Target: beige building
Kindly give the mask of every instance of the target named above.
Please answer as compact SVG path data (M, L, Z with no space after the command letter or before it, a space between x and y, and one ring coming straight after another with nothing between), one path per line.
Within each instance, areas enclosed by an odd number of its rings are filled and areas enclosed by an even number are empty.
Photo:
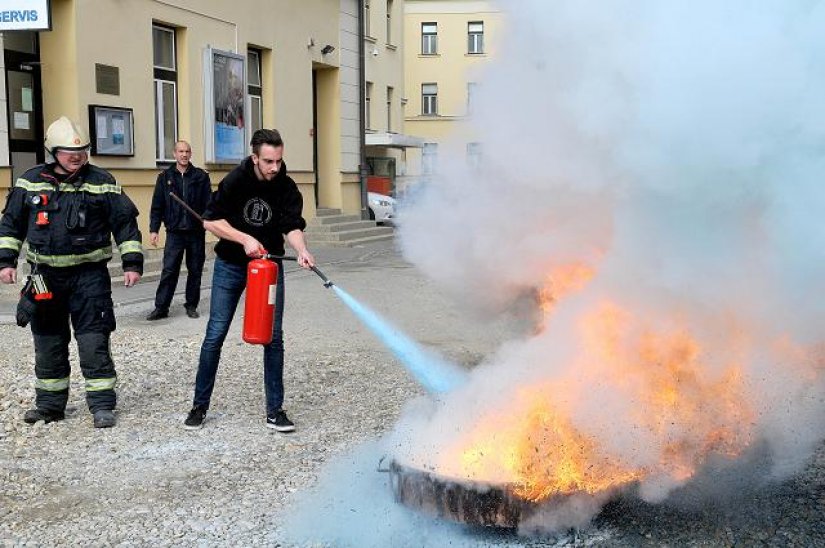
M91 162L111 171L141 209L140 226L146 234L150 199L157 172L171 162L173 144L177 138L192 142L194 163L209 170L214 184L246 154L251 133L260 126L280 129L286 143L285 160L305 199L305 217L313 218L316 207L331 207L354 213L364 209L359 168L362 152L359 26L360 0L50 0L51 30L4 32L1 38L4 68L0 73L8 90L2 105L8 114L0 119L0 187L7 187L21 172L44 159L43 142L44 127L64 113L90 130L93 146ZM402 128L403 74L401 68L402 0L394 0L388 13L371 13L370 24L377 35L367 41L380 52L369 56L368 72L378 95L388 103L386 120L374 105L375 129L388 133Z
M477 163L482 153L480 140L464 122L472 115L474 94L478 92L484 67L495 55L505 23L504 14L496 2L485 0L406 0L405 5L405 79L409 97L405 110L406 128L410 134L423 138L424 143L420 158L410 157L410 166L420 166L420 171L410 174L425 179L435 167L439 153L448 153L443 149L449 144L451 155L464 155L469 163Z
M407 102L404 75L404 0L363 0L365 31L364 45L365 49L365 129L366 157L370 189L384 193L393 192L397 189L403 189L409 180L408 151L422 146L423 141L405 134L404 106Z

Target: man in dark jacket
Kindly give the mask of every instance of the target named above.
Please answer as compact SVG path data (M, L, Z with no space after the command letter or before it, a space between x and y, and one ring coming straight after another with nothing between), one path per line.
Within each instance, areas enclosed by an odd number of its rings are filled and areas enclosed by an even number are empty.
M201 222L171 196L171 191L200 215L205 209L211 193L211 183L208 173L191 164L191 146L185 141L177 141L174 148L175 164L158 175L152 201L150 216L150 244L157 246L161 221L165 225L167 235L164 251L162 272L155 299L155 308L146 319L151 321L167 317L169 308L178 282L182 261L185 253L187 276L185 299L185 310L190 319L199 317L197 310L200 298L200 290L203 267L205 260L205 231Z
M284 146L280 134L276 130L262 129L254 133L251 142L252 154L222 180L204 214L204 227L221 239L215 246L216 257L212 284L209 320L201 349L192 408L185 421L185 428L201 428L206 415L214 386L222 345L228 332L239 300L246 286L247 266L250 259L262 256L265 250L274 255L284 255L284 236L296 253L298 264L306 269L314 266L314 259L307 249L303 233L306 223L302 216L302 196L295 183L288 175L282 159ZM264 380L266 399L266 426L281 432L289 432L295 429L282 407L284 397L283 380L284 353L282 323L283 319L284 279L281 261L277 261L279 267L276 287L273 341L264 348Z
M88 163L89 140L84 130L66 117L62 117L48 127L45 145L56 161L29 169L16 181L9 194L0 224L0 283L14 283L17 277L16 264L24 241L28 242L26 257L33 274L24 288L18 308L17 323L23 327L30 322L35 349L36 407L25 412L24 421L30 424L63 420L68 399L70 375L69 353L70 323L74 330L81 370L85 380L86 397L96 428L115 426L116 374L110 351L110 335L115 328L110 276L106 264L112 257L112 235L119 249L124 273L124 284L129 287L140 281L143 267L141 236L137 224L138 211L111 174Z

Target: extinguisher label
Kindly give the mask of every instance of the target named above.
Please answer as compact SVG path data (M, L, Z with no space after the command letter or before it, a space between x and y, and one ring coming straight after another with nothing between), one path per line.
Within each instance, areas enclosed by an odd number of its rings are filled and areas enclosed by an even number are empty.
M269 286L268 303L270 305L275 305L276 299L276 284L272 284Z

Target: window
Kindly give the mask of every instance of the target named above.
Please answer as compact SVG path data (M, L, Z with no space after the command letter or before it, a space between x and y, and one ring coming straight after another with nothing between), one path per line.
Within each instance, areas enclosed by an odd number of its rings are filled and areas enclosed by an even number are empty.
M470 22L468 25L468 54L480 54L484 53L484 22Z
M480 168L481 164L482 156L482 148L481 143L475 142L471 142L466 144L466 152L467 162L468 166L472 169L476 169Z
M467 115L472 114L474 108L474 104L476 100L477 93L478 87L478 83L472 82L467 82L467 104L466 111Z
M392 112L393 94L394 90L393 87L387 87L387 132L392 131Z
M433 55L437 54L437 23L422 23L422 46L421 53L425 55Z
M370 13L370 0L364 0L364 28L365 36L371 37Z
M438 145L437 143L424 143L422 154L422 175L427 176L432 175L435 171L437 159Z
M365 99L365 128L370 130L371 126L371 99L373 86L373 82L366 82Z
M386 44L392 44L392 14L393 0L387 0L386 7Z
M422 85L422 115L437 115L437 101L438 87L436 83L426 83Z
M250 131L253 132L263 127L262 110L262 81L261 58L261 50L249 49L247 55L248 92L250 99Z
M176 35L174 29L153 24L154 99L156 116L156 160L161 162L174 161L174 144L177 139L177 95L176 85L177 81L176 58Z
M153 27L153 49L154 67L171 71L176 71L175 34L174 29L155 25Z

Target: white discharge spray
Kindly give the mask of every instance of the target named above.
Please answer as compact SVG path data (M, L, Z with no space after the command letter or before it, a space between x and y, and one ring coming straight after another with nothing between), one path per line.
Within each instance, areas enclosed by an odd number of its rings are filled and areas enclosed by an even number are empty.
M445 400L429 422L411 416L412 435L400 435L398 458L460 478L524 484L523 496L538 501L555 493L589 491L636 481L645 500L660 501L696 476L716 457L733 460L759 450L768 453L774 478L799 470L825 435L823 330L825 270L825 184L825 32L825 1L802 0L778 2L613 0L560 1L521 0L506 3L510 20L506 42L482 82L471 123L485 152L479 168L454 162L449 146L440 146L439 174L404 212L400 233L406 257L461 300L494 313L507 309L522 295L545 291L551 296L540 334L512 343L474 373L469 385ZM557 449L574 441L581 450L567 455ZM489 261L490 252L513 260Z

